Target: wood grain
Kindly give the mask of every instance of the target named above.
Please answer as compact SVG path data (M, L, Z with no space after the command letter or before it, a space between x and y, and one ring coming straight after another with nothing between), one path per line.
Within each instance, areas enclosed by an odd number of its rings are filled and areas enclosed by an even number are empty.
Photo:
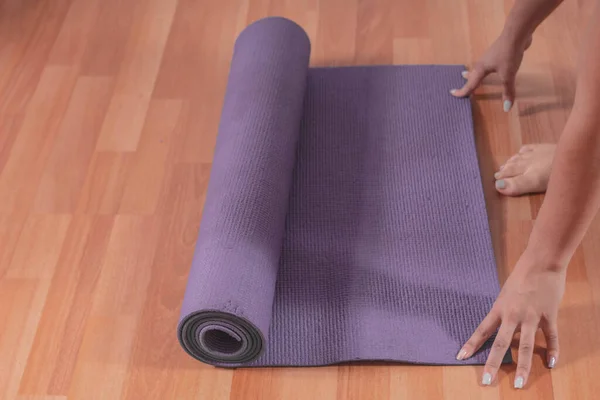
M485 388L478 385L482 367L441 367L394 365L364 365L224 371L198 363L184 353L177 342L175 331L203 206L234 39L247 24L267 15L281 15L299 22L312 41L311 65L473 63L497 36L513 1L381 0L238 0L216 1L174 0L0 0L0 322L0 398L9 400L110 399L339 399L594 399L600 391L600 381L595 376L600 368L600 249L600 220L595 221L569 266L567 289L560 315L561 360L556 369L548 371L538 350L527 390L513 390L514 366L503 366L498 384ZM494 191L492 172L525 143L556 142L573 102L578 45L591 0L565 2L538 30L518 76L517 101L511 113L502 112L501 89L495 76L487 79L473 97L477 147L500 280L505 279L524 248L544 196L503 198Z

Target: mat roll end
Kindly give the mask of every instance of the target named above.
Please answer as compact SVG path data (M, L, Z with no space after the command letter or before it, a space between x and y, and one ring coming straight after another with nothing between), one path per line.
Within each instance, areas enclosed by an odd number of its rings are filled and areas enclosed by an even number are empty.
M238 37L239 38L249 34L253 36L255 29L266 29L273 33L277 33L281 34L286 30L296 31L296 32L301 34L310 46L310 40L306 32L302 26L295 21L279 15L274 15L260 18L247 25L240 33Z
M188 315L180 321L178 329L178 338L182 347L189 355L202 362L216 366L227 367L234 367L243 366L257 359L263 352L265 339L259 329L242 317L221 311L214 311L210 310L193 313Z

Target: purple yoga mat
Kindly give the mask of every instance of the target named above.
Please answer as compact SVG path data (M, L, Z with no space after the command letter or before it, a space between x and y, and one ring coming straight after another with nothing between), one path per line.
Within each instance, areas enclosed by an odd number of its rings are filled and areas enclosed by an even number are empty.
M247 27L236 40L204 211L177 332L183 349L202 362L219 366L312 366L360 360L372 360L432 364L480 364L486 361L489 345L469 361L457 362L454 356L492 306L499 288L473 134L470 100L453 98L448 90L463 85L462 66L376 66L309 69L310 41L300 26L283 18L266 18Z

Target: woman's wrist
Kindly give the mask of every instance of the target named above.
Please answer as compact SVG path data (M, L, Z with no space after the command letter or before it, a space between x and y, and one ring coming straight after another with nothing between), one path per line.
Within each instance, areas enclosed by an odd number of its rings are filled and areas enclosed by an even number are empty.
M531 42L532 36L536 28L561 4L563 0L517 0L507 17L501 36L508 40L512 44L521 51L525 51L528 46Z
M522 26L515 26L508 21L500 35L501 40L505 40L509 43L511 47L521 52L525 51L531 41L532 36L533 32L531 32Z
M558 253L547 246L541 246L538 244L533 245L530 243L522 254L516 268L524 268L529 270L533 270L562 273L566 271L570 258L569 256Z

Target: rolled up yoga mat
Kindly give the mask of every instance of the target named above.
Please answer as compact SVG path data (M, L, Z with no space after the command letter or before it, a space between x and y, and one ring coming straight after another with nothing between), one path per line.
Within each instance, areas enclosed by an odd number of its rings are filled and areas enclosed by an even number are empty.
M449 89L463 85L462 66L371 66L324 68L309 68L310 42L302 28L285 18L270 17L251 24L238 37L234 49L205 204L178 328L178 338L185 352L204 363L226 367L291 366L313 366L361 360L433 364L482 364L489 353L489 344L472 359L460 362L454 356L492 306L499 288L473 134L470 100L451 97Z

